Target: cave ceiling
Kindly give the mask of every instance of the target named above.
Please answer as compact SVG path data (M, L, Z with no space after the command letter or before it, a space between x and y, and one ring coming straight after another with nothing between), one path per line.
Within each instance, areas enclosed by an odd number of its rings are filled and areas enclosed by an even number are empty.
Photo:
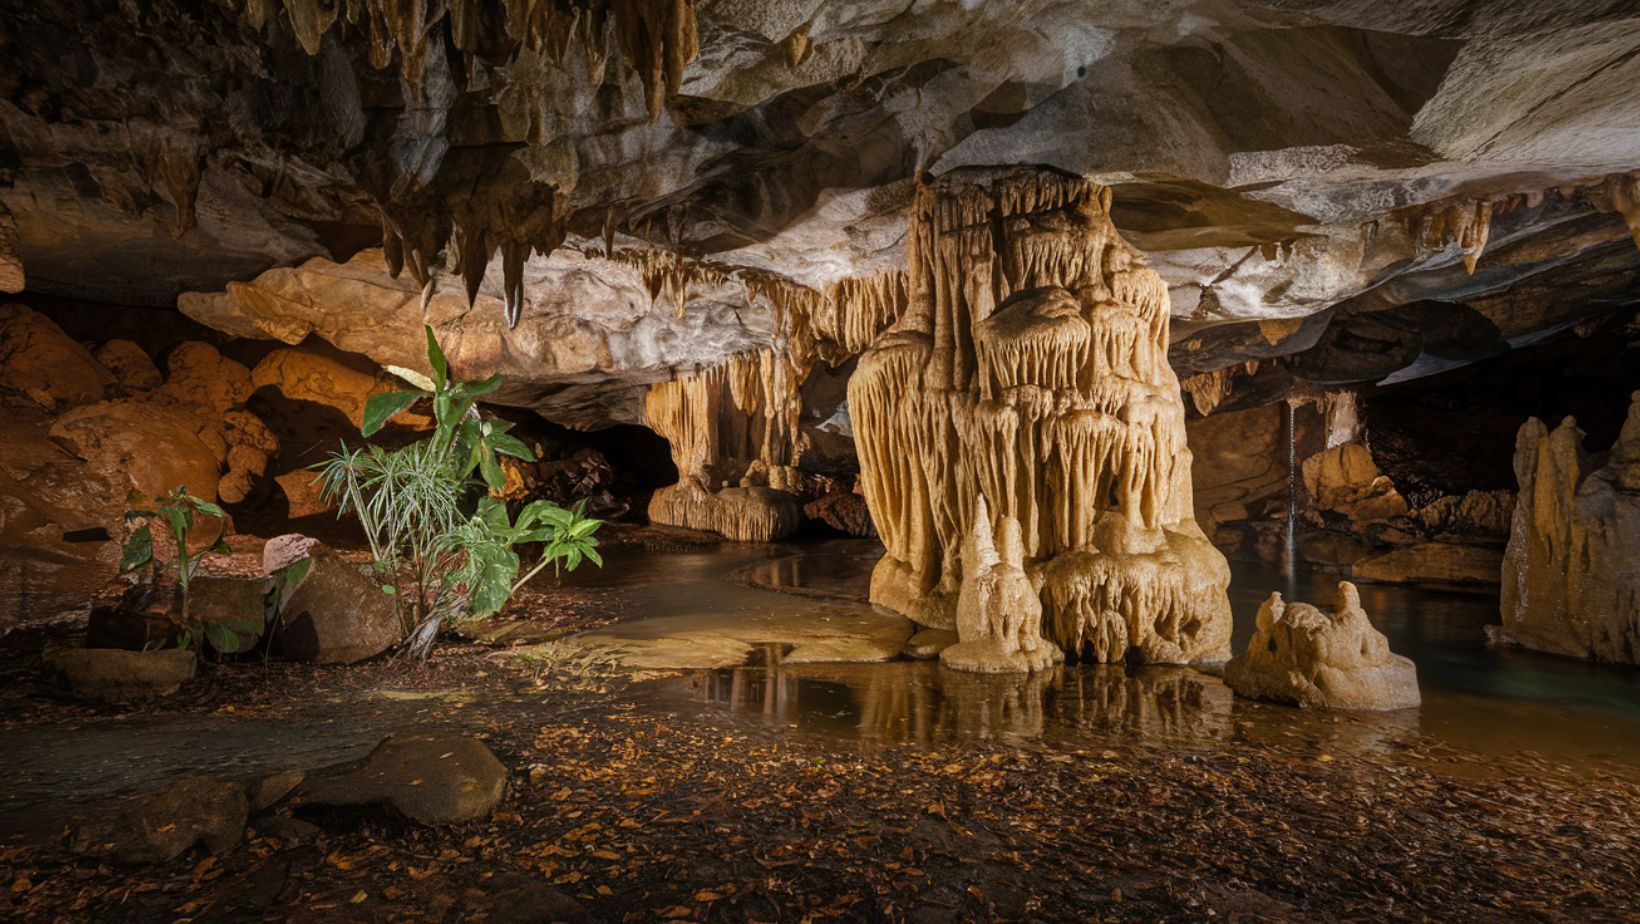
M200 0L0 2L0 285L85 301L172 307L184 293L223 293L270 270L337 273L394 294L438 294L446 314L482 313L490 351L527 372L529 350L496 346L519 314L595 312L600 302L641 301L640 274L599 257L654 249L815 288L905 266L906 209L919 178L966 166L1042 164L1112 186L1112 219L1169 283L1174 318L1172 356L1181 376L1285 357L1282 376L1322 385L1392 380L1437 371L1547 336L1629 322L1639 297L1640 185L1640 9L1625 0L1113 0L1101 3L766 0ZM767 341L776 325L737 315L736 290L696 288L707 310L690 321L621 322L645 381ZM565 381L615 380L625 360L563 361ZM542 379L514 399L544 407L561 384ZM365 326L362 319L298 322L293 334ZM622 417L583 394L583 425ZM330 310L370 313L370 300Z

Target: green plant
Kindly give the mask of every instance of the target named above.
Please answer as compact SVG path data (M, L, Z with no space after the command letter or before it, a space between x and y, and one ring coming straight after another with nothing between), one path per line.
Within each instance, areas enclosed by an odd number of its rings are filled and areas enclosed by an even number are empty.
M500 386L503 377L498 373L480 381L458 382L450 379L448 363L430 326L424 326L427 344L427 356L434 375L426 389L387 392L368 398L360 433L367 438L374 435L392 418L421 400L430 400L437 425L431 443L445 452L457 478L465 480L477 469L488 488L499 491L504 487L505 479L498 458L499 454L534 462L534 455L526 445L508 432L513 426L512 422L482 418L476 409L477 397L495 392Z
M134 530L122 549L120 573L130 573L151 567L155 582L163 580L163 565L155 558L152 528L154 521L161 521L168 527L177 550L178 632L176 639L178 648L190 648L207 641L222 653L233 653L248 647L261 631L261 627L247 621L195 623L188 606L190 585L204 556L208 553L229 551L224 539L228 515L217 505L189 494L184 486L179 486L156 500L153 509L133 507L125 512L126 521L141 520L145 521ZM217 534L200 549L194 550L189 545L199 515L217 519ZM143 502L143 496L134 490L127 501L134 504Z
M461 507L480 483L498 492L506 483L499 456L535 460L527 445L509 433L512 423L483 417L477 410L477 399L500 388L501 375L470 382L455 381L430 326L425 328L431 379L400 369L400 376L425 387L376 395L367 400L360 433L367 438L376 434L390 420L424 399L431 404L436 425L432 436L399 449L343 447L319 466L322 497L337 506L339 514L353 513L363 526L384 592L394 595L403 614L407 606L410 628L408 650L424 657L441 622L467 612L482 616L498 612L518 585L519 560L512 547L525 542L547 542L549 551L523 581L551 562L572 568L588 557L598 561L592 534L599 522L540 500L526 507L516 524L509 522L505 506L490 497L481 499L475 517L463 516ZM401 579L413 589L402 597L396 590Z
M462 553L462 564L456 576L469 592L468 613L479 618L499 612L512 595L549 565L558 573L559 569L573 571L586 559L602 567L595 534L603 521L584 516L584 500L568 510L548 500L535 500L522 508L515 521L510 521L505 503L492 497L480 499L476 514L447 535L448 547ZM520 577L521 563L515 547L529 543L543 543L543 550L536 564Z

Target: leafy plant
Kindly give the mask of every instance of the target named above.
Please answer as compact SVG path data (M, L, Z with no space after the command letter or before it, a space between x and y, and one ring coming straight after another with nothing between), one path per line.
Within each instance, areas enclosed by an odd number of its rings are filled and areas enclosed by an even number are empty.
M510 432L512 423L483 417L477 410L477 399L500 388L501 375L470 382L455 381L430 326L425 328L431 379L400 369L400 376L426 387L376 395L367 400L360 434L373 437L390 420L424 399L432 405L436 429L430 437L393 451L372 445L353 450L345 446L319 466L322 498L337 505L339 514L354 513L363 526L384 592L394 595L403 614L408 607L410 652L426 656L441 622L465 612L481 616L499 611L519 585L550 563L573 568L588 558L599 562L592 533L600 523L542 500L528 505L512 523L502 502L483 497L474 516L463 516L462 505L481 484L499 492L506 485L500 455L534 462L532 451ZM547 542L541 563L519 580L520 563L513 546L527 542ZM401 597L396 590L402 578L413 590Z
M200 563L206 554L229 551L224 540L228 515L217 505L189 494L184 486L179 486L157 500L154 508L128 508L125 519L145 521L134 530L122 549L120 573L130 573L151 567L155 582L163 580L163 565L155 558L152 526L158 520L168 528L177 550L178 623L177 647L185 649L206 641L222 653L233 653L247 648L262 628L245 620L197 623L191 617L189 589ZM216 518L217 534L199 550L192 550L190 545L196 521L201 516ZM141 503L144 497L138 492L132 492L128 502Z
M450 379L449 366L430 326L424 326L429 364L433 371L430 389L386 392L368 398L364 412L360 434L367 438L374 435L392 418L422 400L431 400L436 426L431 442L447 452L456 477L465 480L477 469L488 488L499 492L504 486L505 478L497 456L504 455L535 462L535 456L524 443L509 433L513 426L512 422L482 418L476 409L477 398L495 391L501 386L502 376L498 373L480 381L458 382Z
M603 521L584 516L584 500L568 510L548 500L535 500L521 509L515 521L510 521L505 503L488 496L480 501L476 515L449 534L449 546L463 553L463 563L456 576L469 593L468 613L480 617L499 612L514 593L551 564L556 574L561 570L573 571L586 559L602 567L595 534ZM543 543L541 557L531 569L520 576L521 562L515 547L528 543Z

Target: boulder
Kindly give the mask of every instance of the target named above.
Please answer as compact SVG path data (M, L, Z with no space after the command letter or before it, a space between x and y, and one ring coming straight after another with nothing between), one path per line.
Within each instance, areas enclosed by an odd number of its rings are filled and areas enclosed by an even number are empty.
M1372 626L1353 583L1340 582L1335 608L1327 613L1308 603L1287 603L1275 592L1259 609L1255 633L1244 653L1226 663L1224 681L1240 696L1317 708L1384 711L1415 707L1421 703L1415 668L1410 659L1390 653L1386 637Z
M246 786L246 793L249 809L255 812L265 811L274 806L295 790L306 777L305 770L291 768L259 779Z
M200 341L189 341L176 346L166 358L167 376L161 392L174 400L213 409L219 414L244 403L252 392L251 371L242 364L223 356L215 347Z
M114 376L95 359L90 352L45 316L22 304L0 305L0 378L8 387L26 392L48 408L74 406L101 399L106 387L114 383Z
M374 393L396 389L387 380L352 368L330 357L300 348L281 348L271 352L258 362L251 374L252 387L257 388L272 387L289 399L311 402L335 408L345 414L354 426L361 426L366 402Z
M307 557L310 551L321 545L319 540L297 533L275 536L262 545L262 567L265 574L272 575Z
M243 652L254 646L263 634L268 583L268 579L199 575L190 582L188 609L191 620L200 624L218 624L234 634L238 642L226 648L225 653ZM206 639L214 647L220 647L208 631Z
M453 733L393 735L381 742L358 768L313 775L297 793L303 805L344 806L386 804L413 821L428 825L451 824L487 818L504 796L508 779L508 771L481 740Z
M871 538L877 536L864 496L851 491L836 491L822 496L806 504L803 509L804 515L810 519L820 521L834 529L852 536Z
M133 341L122 339L112 339L102 344L95 352L96 360L113 374L118 384L131 391L147 391L158 387L163 383L163 378L157 366L145 351Z
M322 495L318 472L304 467L276 476L275 480L287 500L288 518L296 519L335 511L334 504L325 500Z
M50 436L98 470L123 472L132 488L149 497L159 496L183 484L190 493L210 501L218 498L217 490L227 447L213 421L196 408L165 401L145 398L104 401L79 407L58 417L51 426Z
M306 557L287 567L305 568L299 578L282 586L274 639L279 653L290 659L321 664L350 664L379 655L403 639L404 628L396 611L394 598L388 595L356 565L347 562L330 549L317 544L308 549Z
M84 698L112 702L120 702L161 697L175 693L183 683L194 676L198 659L193 651L169 649L142 652L107 648L74 648L57 652L50 657L50 664L63 675L74 693Z
M200 779L184 780L156 793L121 800L77 828L70 839L70 850L78 854L130 865L166 863L177 858L198 843L214 854L235 846L243 835L248 815L246 796L237 784Z

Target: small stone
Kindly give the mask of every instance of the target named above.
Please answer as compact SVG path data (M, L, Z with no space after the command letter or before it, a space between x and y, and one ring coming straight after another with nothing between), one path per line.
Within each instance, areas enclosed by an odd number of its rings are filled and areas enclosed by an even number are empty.
M305 771L293 768L263 778L246 787L249 807L253 811L264 811L277 803L295 789L305 779Z
M75 830L69 845L73 853L106 859L123 864L164 863L174 859L199 843L214 854L231 848L243 835L248 812L245 796L239 785L193 778L155 793L124 799Z
M112 702L120 702L161 697L175 693L183 683L194 676L197 660L193 651L173 649L142 652L102 648L76 648L58 652L49 658L52 666L62 674L75 694L91 699Z
M286 815L268 815L256 819L251 823L258 834L280 840L285 846L290 847L313 843L323 836L322 829L312 823Z
M389 736L372 751L361 766L308 779L298 793L303 805L354 806L385 802L411 820L428 825L451 824L488 817L504 796L509 773L484 743L471 737L448 733Z

